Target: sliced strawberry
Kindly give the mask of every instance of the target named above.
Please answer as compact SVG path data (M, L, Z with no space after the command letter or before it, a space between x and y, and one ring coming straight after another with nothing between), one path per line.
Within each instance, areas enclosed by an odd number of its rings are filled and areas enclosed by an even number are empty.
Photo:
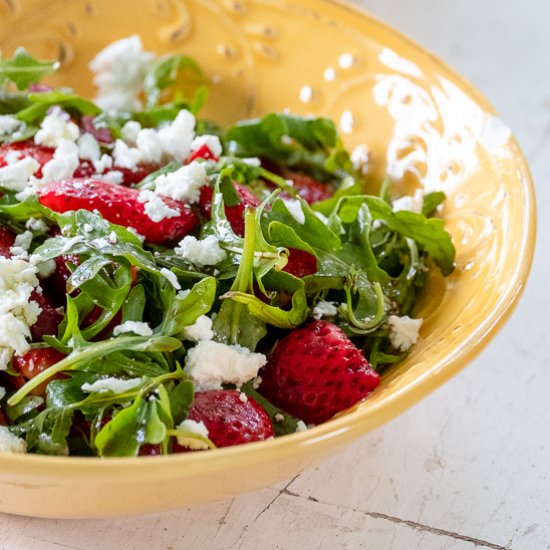
M266 365L260 372L262 382L259 391L275 405L308 423L318 424L325 421L355 404L376 388L379 383L379 376L372 368L361 352L337 326L325 321L315 321L290 333L278 342Z
M33 342L38 342L42 341L44 335L57 335L59 325L63 319L63 315L60 314L50 297L43 292L37 289L32 292L30 299L31 301L35 301L41 309L41 311L35 324L30 327L31 334Z
M201 159L219 161L218 157L213 154L209 147L205 144L203 144L195 151L191 154L187 160L187 163L191 163L193 161L197 159Z
M32 349L22 356L14 356L12 361L13 369L21 375L13 380L14 385L21 386L27 381L33 378L48 368L62 360L65 356L53 348L38 348ZM30 392L34 395L44 396L46 387L50 380L48 380ZM59 375L54 378L59 378Z
M296 172L283 168L281 172L282 177L293 182L293 185L300 197L310 204L328 199L335 193L330 186L302 173Z
M287 265L283 269L283 271L300 278L314 274L317 270L317 260L315 256L307 252L297 249L289 248L289 256Z
M83 132L92 134L97 141L104 144L111 144L115 141L112 134L111 130L108 128L97 128L94 123L96 117L92 116L82 116L81 121L81 127Z
M40 165L40 167L34 175L39 179L42 175L42 167L53 158L54 153L54 149L36 144L32 140L28 140L9 144L0 145L0 167L7 166L6 157L10 152L17 152L17 158L21 159L26 157L30 157L36 160Z
M274 436L270 418L261 406L254 399L241 400L240 392L236 390L211 390L196 393L194 401L189 411L188 419L198 422L203 422L208 430L208 436L217 447L223 447L264 440ZM188 450L174 443L172 452L180 452Z
M244 213L246 206L256 207L260 205L260 200L246 187L234 182L234 186L241 203L231 207L225 206L225 212L228 220L233 230L237 235L244 236ZM211 215L211 207L213 190L207 186L203 186L200 190L199 209L201 213L205 218L210 219Z
M83 159L74 173L74 178L96 178L101 181L101 176L112 171L116 171L122 173L122 178L121 185L130 186L140 182L151 173L159 169L159 165L151 164L139 164L135 170L119 167L115 165L108 169L103 170L99 175L92 162Z
M198 218L189 205L166 197L162 197L164 204L179 213L175 216L165 218L158 222L151 220L145 211L144 204L138 200L139 194L138 190L95 180L85 179L72 179L64 181L51 183L43 189L39 196L39 202L57 212L63 212L82 209L90 211L98 210L106 220L116 224L134 228L150 242L161 244L171 243L179 240L192 231L198 222Z
M0 226L0 255L6 258L10 258L11 256L10 248L14 245L15 239L15 234L7 228Z

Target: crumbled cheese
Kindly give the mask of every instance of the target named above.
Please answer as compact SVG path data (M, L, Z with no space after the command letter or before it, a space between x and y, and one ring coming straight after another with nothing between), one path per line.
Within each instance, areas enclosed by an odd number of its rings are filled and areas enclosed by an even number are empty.
M239 395L239 400L243 403L249 402L248 401L248 397L244 392L240 392Z
M91 224L87 223L85 223L83 227L84 232L88 233L92 232L94 228L93 227Z
M315 320L319 320L323 317L328 317L337 315L337 307L331 302L320 300L312 310L312 315Z
M265 365L267 360L264 354L250 352L247 348L236 345L226 345L210 340L203 340L188 351L185 363L185 371L194 382L196 391L204 391L212 389L221 389L223 383L231 383L240 386L257 375L259 369Z
M2 364L6 356L10 355L14 352L21 356L30 349L27 340L30 336L30 327L35 323L41 310L36 302L29 300L34 288L38 285L37 268L23 259L7 259L0 256L0 295L2 299L0 303L0 349L4 348L8 350L2 352Z
M133 389L140 385L142 382L142 378L122 379L111 377L108 377L99 379L93 383L84 383L81 387L82 391L89 393L104 393L108 392L117 393L124 393Z
M138 201L144 204L144 210L148 217L154 222L160 222L166 218L170 218L178 216L180 212L176 209L169 207L160 196L156 195L153 191L147 190L141 190L138 196Z
M22 132L26 128L26 124L22 121L10 115L0 115L0 136L10 136L17 132Z
M154 181L155 187L155 191L157 194L169 197L179 201L186 201L193 204L199 201L200 195L200 188L207 183L207 175L202 163L194 161L189 164L184 166L173 172L159 175Z
M31 230L38 234L42 234L47 233L49 228L47 224L44 220L38 219L31 217L26 221L25 226L26 229Z
M6 391L4 387L0 386L0 400L1 400L5 397L6 393Z
M0 426L0 453L24 453L26 450L26 442L22 439L13 434L8 428L4 426Z
M6 370L11 359L13 352L11 348L0 346L0 371Z
M65 139L61 139L54 153L54 157L42 167L42 178L37 182L39 187L51 182L71 178L78 167L80 162L78 157L79 151L78 147L74 142Z
M117 139L113 151L113 156L115 164L119 167L135 171L138 165L142 160L142 153L136 148L129 147L124 141Z
M200 315L197 319L194 324L188 326L184 329L183 333L183 337L188 340L195 342L206 340L210 340L214 337L214 333L212 330L212 320L205 315Z
M108 238L109 243L114 244L116 244L118 241L118 237L115 231L111 231Z
M171 124L160 129L159 134L164 144L165 152L176 160L182 162L186 160L189 155L191 148L191 144L194 137L194 130L196 121L193 114L186 110L181 110Z
M185 259L199 267L215 265L226 259L227 255L225 251L220 247L218 238L213 235L210 235L199 241L194 237L189 235L183 238L174 250L175 254Z
M29 230L15 236L14 246L10 247L10 252L12 257L25 256L31 245L33 238L33 233Z
M136 140L137 147L141 153L143 161L149 163L159 163L162 161L164 154L164 143L159 133L153 129L146 128L139 131Z
M208 438L209 432L203 421L195 421L191 419L186 419L178 425L177 430L186 433L184 434L178 434L177 437L178 444L193 450L204 450L208 449L208 445L203 441L198 438L192 437L186 434L192 434Z
M82 159L93 161L99 161L101 156L101 152L99 144L95 137L89 133L84 133L78 138L79 156Z
M145 322L129 321L125 321L125 322L113 328L113 335L117 336L124 333L132 333L136 334L140 336L151 336L153 332L149 325Z
M411 211L417 213L422 213L423 206L424 202L424 192L420 189L416 189L414 196L404 196L397 199L392 202L392 208L394 212L403 211Z
M364 144L360 144L354 148L351 154L350 158L352 162L355 169L359 171L364 175L368 172L369 148Z
M37 267L37 274L40 279L44 279L52 275L56 269L56 263L54 259L45 259L41 256L37 254L32 254L29 259L29 262Z
M297 433L307 431L308 429L307 425L301 420L300 419L297 423L296 428L296 430L295 430Z
M24 190L28 184L31 177L40 167L40 164L34 159L30 157L25 157L24 159L18 160L0 168L0 186L13 191L20 192Z
M222 154L223 150L219 137L214 135L209 135L205 134L205 135L196 136L193 140L191 144L191 151L194 152L198 150L202 146L206 145L210 151L214 156L219 158Z
M392 314L388 319L388 324L390 328L390 340L393 347L403 352L408 350L411 346L417 342L420 328L422 324L423 319L414 319L407 316L400 317Z
M122 172L116 170L112 170L102 174L97 174L97 178L105 182L110 183L117 184L117 185L122 183L124 178Z
M303 211L301 201L298 199L285 199L284 202L289 212L296 222L302 225L305 223L305 215Z
M142 103L138 96L142 90L146 73L155 56L151 53L143 51L143 47L139 36L135 35L114 42L98 53L88 66L95 74L93 81L98 88L98 94L95 101L104 110L114 109L126 111L142 109Z
M124 124L121 131L124 141L135 144L139 133L142 128L140 123L136 121L130 120Z
M253 389L257 389L261 386L262 380L261 376L256 376L252 381L252 385Z
M113 166L113 161L112 157L106 154L102 154L99 160L93 160L93 165L96 172L101 173L109 169Z
M161 268L160 272L172 285L176 290L180 290L181 289L181 285L180 285L176 275L171 271L166 268Z
M73 142L77 140L80 134L79 127L71 120L69 115L58 107L53 107L43 120L39 129L35 135L34 140L36 144L43 145L49 147L58 147L62 140L71 141Z

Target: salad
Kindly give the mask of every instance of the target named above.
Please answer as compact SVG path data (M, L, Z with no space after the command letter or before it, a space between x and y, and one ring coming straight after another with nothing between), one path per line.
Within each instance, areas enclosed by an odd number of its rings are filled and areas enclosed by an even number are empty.
M22 49L0 63L0 451L108 457L164 454L204 450L278 437L322 423L368 396L377 387L382 371L403 359L417 340L422 319L414 318L414 306L433 269L449 275L453 268L455 251L442 219L435 217L445 197L442 192L396 197L389 182L370 182L363 148L350 154L343 146L333 121L276 112L223 129L198 115L208 95L199 66L191 58L177 54L158 56L144 50L136 35L111 44L90 62L99 93L93 102L67 89L46 87L40 80L57 68L57 63L37 60Z

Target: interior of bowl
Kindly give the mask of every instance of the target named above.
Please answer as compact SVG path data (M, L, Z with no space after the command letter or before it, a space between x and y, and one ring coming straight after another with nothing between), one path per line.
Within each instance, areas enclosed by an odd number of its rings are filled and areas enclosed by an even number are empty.
M535 226L533 193L528 170L510 131L480 95L437 60L394 31L341 2L310 0L279 2L265 0L159 1L138 4L121 0L72 1L54 0L45 5L39 0L0 2L0 43L6 56L21 44L37 57L61 59L62 67L51 83L67 85L88 96L93 96L87 64L96 52L116 39L139 33L146 49L160 53L180 51L197 58L209 81L210 95L204 115L223 123L285 109L301 114L325 115L335 120L348 147L365 142L369 150L369 176L374 184L386 174L406 187L421 186L428 190L442 190L449 195L442 213L457 248L456 269L446 281L433 277L418 314L425 318L419 342L407 360L384 375L382 384L372 396L341 417L303 433L269 442L197 455L159 458L138 460L56 459L34 456L0 457L6 477L25 467L27 476L46 474L50 480L56 478L56 465L62 465L65 473L74 468L74 476L103 474L129 468L146 477L163 466L169 470L184 461L192 472L196 464L202 475L247 464L258 480L243 487L250 488L292 475L291 466L278 468L275 476L266 476L262 467L285 455L318 456L335 444L365 432L398 414L461 369L501 326L520 295L530 267ZM0 509L13 511L6 497L0 496ZM27 501L14 510L34 512ZM172 501L177 505L202 499L197 497ZM225 495L239 490L226 487ZM133 507L138 512L152 507Z

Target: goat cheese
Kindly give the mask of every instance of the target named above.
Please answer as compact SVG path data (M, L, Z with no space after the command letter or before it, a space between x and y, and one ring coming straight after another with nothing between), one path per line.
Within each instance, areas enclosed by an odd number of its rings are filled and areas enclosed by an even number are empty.
M43 145L49 147L58 147L62 140L67 140L73 142L77 140L80 134L79 127L70 119L69 115L58 107L53 107L42 121L40 128L34 136L34 140L36 144Z
M142 378L120 379L113 377L105 377L107 378L102 378L92 383L84 383L81 387L82 391L89 393L104 393L108 392L117 393L123 393L132 390L142 383Z
M407 351L411 346L417 342L420 328L422 324L423 319L414 319L407 316L400 317L392 314L388 319L388 324L390 328L390 341L393 347L402 352Z
M8 428L4 426L0 426L0 453L24 453L26 450L26 442L22 439L13 434Z
M238 387L256 376L260 368L266 364L267 360L266 355L251 352L246 348L236 345L226 345L210 340L203 340L188 351L185 363L185 371L194 382L196 391L203 391L222 388L222 383L232 383Z
M162 128L158 132L164 144L165 152L176 160L182 162L186 160L189 155L191 148L191 144L193 140L196 120L193 114L186 110L181 110L171 124Z
M136 140L136 145L142 156L144 162L153 163L160 163L163 158L165 150L164 143L159 133L153 129L146 128L139 131Z
M181 285L180 285L176 275L173 272L166 268L161 268L160 272L176 290L180 290L181 289Z
M39 234L43 234L47 233L48 229L49 229L47 223L43 220L32 217L26 221L25 226L26 229L31 230Z
M319 320L323 317L335 316L337 313L337 309L334 303L322 300L321 299L314 307L312 311L312 315L315 320Z
M142 128L140 123L136 121L130 120L125 123L121 130L123 138L125 142L134 143L135 145L139 133Z
M22 121L10 115L0 115L0 136L10 136L16 132L20 132L26 128L26 124Z
M188 340L195 342L206 340L211 340L214 336L212 329L212 320L205 315L200 315L197 319L194 324L188 326L184 329L183 333L183 337Z
M174 250L175 254L185 259L199 267L215 265L226 259L227 255L225 251L219 246L219 241L214 235L210 235L199 241L193 236L188 235L182 239Z
M155 180L155 192L161 195L169 197L179 201L186 201L193 204L199 201L200 195L200 188L207 183L207 174L201 162L194 161L189 164L184 166L173 172L158 176Z
M93 161L99 161L101 156L101 152L99 144L95 137L89 133L84 133L79 137L77 142L79 150L78 153L80 158L83 159Z
M71 178L79 165L79 150L77 145L72 141L65 139L60 139L52 159L45 164L42 168L42 178L34 182L40 187L51 182Z
M175 217L179 215L179 211L168 206L160 196L149 190L141 190L138 197L139 202L144 203L145 212L150 219L155 222L159 222L167 218Z
M138 165L142 160L142 153L136 148L129 147L124 141L117 139L113 151L113 156L115 164L119 167L135 171Z
M191 151L193 152L198 150L202 146L206 145L210 151L214 156L219 158L222 154L223 149L220 140L218 136L205 134L206 135L196 136L191 143Z
M153 332L149 325L145 322L131 321L126 321L119 325L114 327L113 331L113 335L117 336L124 333L133 333L140 336L151 336Z
M34 159L29 156L0 168L0 186L13 191L20 192L24 190L28 184L31 177L40 167L40 164Z

